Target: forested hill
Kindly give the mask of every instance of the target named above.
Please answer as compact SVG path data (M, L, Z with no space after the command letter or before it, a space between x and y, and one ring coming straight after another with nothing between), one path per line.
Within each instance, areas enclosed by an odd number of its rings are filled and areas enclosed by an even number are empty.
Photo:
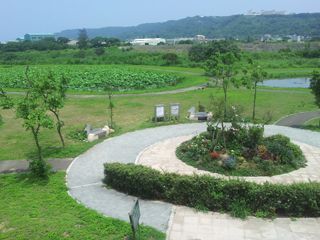
M249 36L254 37L259 37L265 34L278 35L282 36L296 34L306 36L320 36L320 13L300 13L302 14L280 15L265 15L255 16L237 15L221 17L200 17L198 16L185 18L180 20L173 20L161 23L150 23L129 27L109 27L93 29L87 29L90 39L97 36L112 37L120 38L124 40L142 37L161 37L165 38L188 37L192 37L198 34L204 35L209 38L233 37L243 39ZM76 39L78 35L78 29L66 30L56 34L58 36L63 36L72 39Z

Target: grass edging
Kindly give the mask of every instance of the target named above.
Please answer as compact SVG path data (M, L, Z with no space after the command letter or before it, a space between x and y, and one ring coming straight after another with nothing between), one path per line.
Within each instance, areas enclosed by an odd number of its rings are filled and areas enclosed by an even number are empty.
M248 182L241 180L224 180L205 175L201 176L196 175L190 176L168 173L164 173L142 166L131 164L105 163L105 183L109 186L119 191L145 199L166 201L174 204L183 205L203 210L217 211L222 212L229 212L234 216L244 218L249 215L260 217L287 216L294 217L320 217L320 184L315 182L305 183L297 183L289 185L264 183L266 184L259 184Z

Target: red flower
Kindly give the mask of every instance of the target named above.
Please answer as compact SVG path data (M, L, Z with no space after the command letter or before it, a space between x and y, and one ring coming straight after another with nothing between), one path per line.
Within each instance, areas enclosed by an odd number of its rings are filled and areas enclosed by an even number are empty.
M215 151L214 151L210 153L210 156L214 159L218 159L220 157L220 153Z

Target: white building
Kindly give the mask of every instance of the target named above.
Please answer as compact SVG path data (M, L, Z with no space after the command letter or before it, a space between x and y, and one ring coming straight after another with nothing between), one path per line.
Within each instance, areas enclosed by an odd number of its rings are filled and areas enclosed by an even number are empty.
M133 44L131 45L141 45L139 46L148 45L155 46L159 44L160 43L166 43L166 40L162 38L145 38L141 39L135 39L129 43Z

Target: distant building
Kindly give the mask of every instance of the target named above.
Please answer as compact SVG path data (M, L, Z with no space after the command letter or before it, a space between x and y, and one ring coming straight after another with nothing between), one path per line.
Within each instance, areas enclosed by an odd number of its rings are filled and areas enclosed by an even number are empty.
M285 15L288 14L284 11L267 10L256 11L250 10L244 15L252 16L267 15Z
M67 44L70 46L76 46L78 42L78 40L70 40Z
M140 46L147 45L155 46L161 43L166 43L166 39L160 38L144 38L142 39L135 39L129 43L133 44L131 45L136 45Z
M201 42L206 41L206 36L202 35L196 35L194 39L196 41L197 41Z
M29 41L33 42L42 40L48 38L54 38L56 37L52 34L26 34L24 35L24 39L25 41Z

